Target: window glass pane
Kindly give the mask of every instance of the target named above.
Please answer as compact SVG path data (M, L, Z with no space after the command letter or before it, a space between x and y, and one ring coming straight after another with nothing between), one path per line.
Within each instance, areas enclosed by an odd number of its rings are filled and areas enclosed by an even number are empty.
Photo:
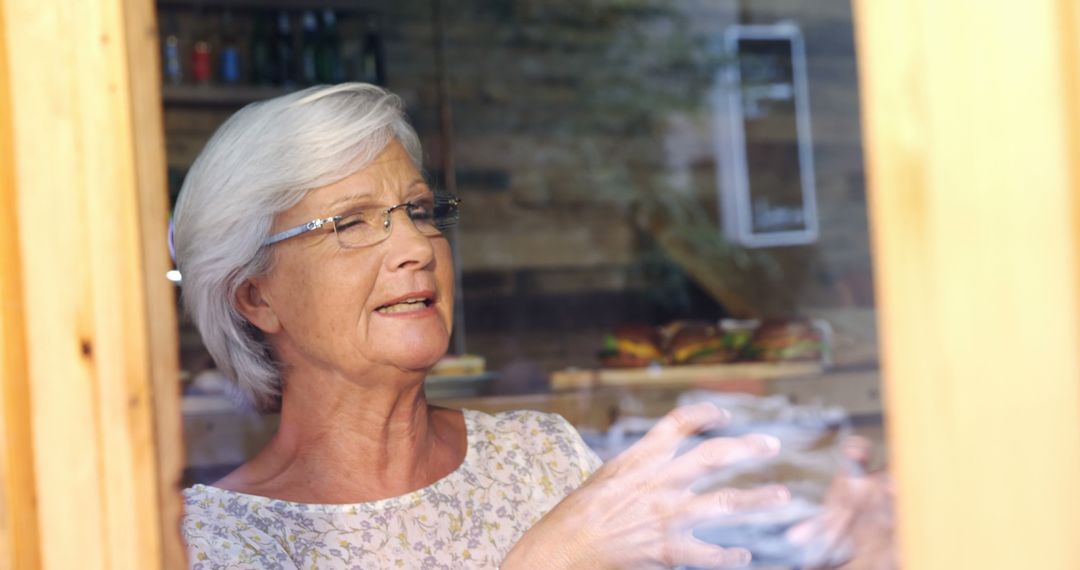
M885 452L852 15L846 0L823 0L815 3L671 0L508 2L445 0L339 6L328 13L260 6L242 9L165 2L161 14L170 179L175 194L187 169L214 129L242 104L320 82L377 81L402 97L425 150L425 169L438 188L452 190L463 199L461 222L452 233L458 290L451 355L432 371L427 394L438 403L488 411L527 407L562 413L604 459L636 441L651 422L679 404L710 398L737 413L728 435L764 430L783 439L786 452L779 461L750 475L714 483L787 482L800 502L763 542L751 545L763 560L794 565L793 550L771 541L819 506L834 475L852 466L843 445L855 433L873 443L865 467L879 467ZM278 417L238 412L223 395L227 381L214 367L189 320L181 330L189 465L185 483L213 482L253 455L276 430ZM241 70L230 69L233 50Z

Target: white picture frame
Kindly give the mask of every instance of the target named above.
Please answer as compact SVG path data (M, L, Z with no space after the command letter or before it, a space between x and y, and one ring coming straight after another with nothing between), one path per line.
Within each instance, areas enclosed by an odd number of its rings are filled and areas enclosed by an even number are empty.
M717 184L720 195L722 230L728 239L752 248L813 244L818 239L819 225L804 41L800 29L790 22L771 25L734 25L725 30L724 47L731 60L717 71L711 103L717 170ZM767 154L776 150L752 137L748 139L748 131L766 120L772 121L772 130L790 130L795 147L778 153L787 160L771 161ZM770 109L779 111L770 116Z

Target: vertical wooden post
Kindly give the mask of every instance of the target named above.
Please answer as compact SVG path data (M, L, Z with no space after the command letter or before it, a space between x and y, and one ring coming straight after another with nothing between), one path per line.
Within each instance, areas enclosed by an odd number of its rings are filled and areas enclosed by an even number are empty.
M2 566L55 569L178 568L184 564L177 527L180 505L175 486L181 459L174 304L171 286L166 280L165 222L167 213L155 24L152 0L1 0L0 93L0 210L0 292L4 300L0 357L3 374L0 474L4 475Z
M23 300L21 261L18 240L19 219L16 215L17 201L14 172L13 129L4 12L0 10L0 567L34 570L40 567L36 492L31 438L30 391Z
M1075 0L1035 0L1023 3L975 0L855 0L866 145L870 176L871 212L893 466L898 479L902 567L917 570L1030 568L1068 570L1080 568L1080 348L1080 20Z
M161 102L160 45L154 0L123 0L132 123L132 134L140 232L144 269L142 274L146 295L148 344L150 351L150 373L159 479L158 500L161 521L163 568L174 569L186 568L186 552L180 533L180 520L183 514L179 488L185 458L182 441L183 434L179 382L179 365L175 287L163 277L173 266L169 257L166 238L168 230L169 199L166 169L164 122Z

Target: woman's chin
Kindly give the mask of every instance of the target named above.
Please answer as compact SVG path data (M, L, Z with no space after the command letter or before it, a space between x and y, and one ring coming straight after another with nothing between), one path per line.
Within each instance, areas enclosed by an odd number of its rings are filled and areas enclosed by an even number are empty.
M421 373L426 376L429 372L436 364L440 360L441 356L429 359L406 359L399 360L393 363L399 369L407 371Z
M435 365L448 351L450 336L449 328L439 317L426 319L376 320L365 336L368 340L368 347L364 352L373 361L391 365L401 370L426 371Z
M384 349L380 355L381 360L401 370L428 372L447 352L449 341L448 336L441 339L428 339L421 343L404 343L400 345Z

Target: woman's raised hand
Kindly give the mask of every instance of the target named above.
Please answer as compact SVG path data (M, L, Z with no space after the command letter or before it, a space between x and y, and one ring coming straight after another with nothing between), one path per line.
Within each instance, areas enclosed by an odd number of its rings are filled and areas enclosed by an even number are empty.
M705 543L691 535L694 525L734 513L782 505L791 497L784 486L766 486L750 490L726 489L699 494L691 490L698 478L744 460L774 457L780 449L779 439L765 435L708 439L684 454L676 456L686 439L706 429L717 427L729 420L731 415L708 402L676 409L663 418L643 439L600 469L529 530L509 553L501 569L629 569L668 568L682 565L706 568L736 568L749 564L750 552L741 548L725 548Z
M842 443L842 450L848 465L837 473L825 497L821 513L789 529L786 534L788 540L802 549L802 565L809 569L840 568L844 570L897 570L898 566L894 539L894 487L888 472L883 470L872 472L868 469L873 448L869 440L860 436L851 436Z

